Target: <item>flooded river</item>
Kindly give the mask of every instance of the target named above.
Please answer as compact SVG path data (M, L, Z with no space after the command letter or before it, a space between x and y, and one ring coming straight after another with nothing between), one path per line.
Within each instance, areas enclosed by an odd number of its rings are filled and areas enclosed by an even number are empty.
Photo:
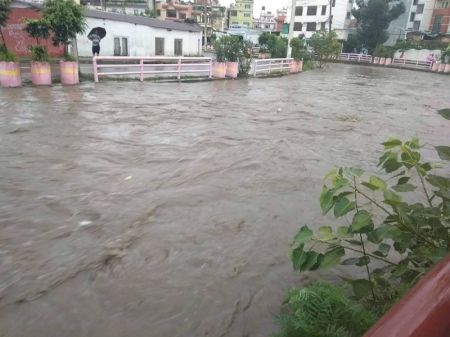
M450 77L395 69L335 65L325 71L318 70L281 78L193 83L85 83L76 87L0 89L0 337L69 337L243 337L268 336L275 328L272 314L278 313L286 288L323 277L331 277L334 272L299 275L293 273L288 257L290 240L300 225L306 223L322 224L330 220L320 215L318 201L323 175L334 165L359 165L365 168L375 167L383 139L391 135L402 137L420 136L423 141L435 144L449 143L447 123L435 111L450 106Z

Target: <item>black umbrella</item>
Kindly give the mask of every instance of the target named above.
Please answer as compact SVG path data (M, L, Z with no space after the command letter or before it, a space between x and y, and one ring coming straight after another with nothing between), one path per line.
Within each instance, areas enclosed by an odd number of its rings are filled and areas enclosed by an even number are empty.
M100 27L96 27L92 29L88 35L88 37L89 39L91 35L96 34L102 39L106 36L106 30L104 28Z

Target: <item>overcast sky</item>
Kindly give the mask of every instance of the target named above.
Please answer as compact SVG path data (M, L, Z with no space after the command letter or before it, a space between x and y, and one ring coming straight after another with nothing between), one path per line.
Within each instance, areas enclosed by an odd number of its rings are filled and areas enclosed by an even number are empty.
M286 7L293 2L289 0L254 0L254 16L260 17L259 16L259 12L260 14L262 6L266 6L266 11L270 11L275 12L276 9ZM233 0L220 0L220 3L224 5L229 6L230 4L236 2Z

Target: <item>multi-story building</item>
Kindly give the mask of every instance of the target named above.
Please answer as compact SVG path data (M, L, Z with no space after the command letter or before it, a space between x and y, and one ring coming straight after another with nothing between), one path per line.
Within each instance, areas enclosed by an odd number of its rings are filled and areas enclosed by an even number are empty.
M235 0L235 4L232 4L229 9L229 26L234 26L238 25L247 27L252 29L253 25L253 16L254 0Z
M396 40L406 39L407 33L410 32L416 32L423 29L424 24L426 17L424 19L424 15L426 3L431 1L427 0L401 0L404 4L406 9L404 13L390 23L388 30L389 35L389 39L385 43L385 45L392 46L398 41ZM398 4L400 1L396 0L391 2L391 6Z
M195 16L199 13L195 13L191 4L184 4L177 1L169 0L171 1L158 1L156 5L156 16L161 19L166 20L166 19L171 20L184 20Z
M283 26L285 23L287 16L287 8L277 9L275 20L276 20L275 32L282 32L283 28Z
M226 7L219 4L219 1L215 0L195 0L193 7L194 12L197 23L202 27L204 32L206 23L207 32L207 36L209 39L213 33L218 32L223 32L227 26L226 21Z
M152 0L81 0L81 4L85 5L88 9L93 9L132 15L145 15L149 13L154 10L156 1Z
M331 29L336 32L340 40L347 40L351 18L351 12L354 0L297 0L295 11L294 36L302 35L306 38L310 38L314 32L322 30L328 30L330 20L331 18Z
M254 18L253 21L253 27L256 29L264 31L268 31L270 32L275 31L277 23L275 16L272 12L268 11L266 13L265 8L266 7L262 7L262 10L260 14L259 18Z
M440 33L450 33L450 0L436 0L434 8L432 12L432 16L430 22L429 28L428 30L435 34Z

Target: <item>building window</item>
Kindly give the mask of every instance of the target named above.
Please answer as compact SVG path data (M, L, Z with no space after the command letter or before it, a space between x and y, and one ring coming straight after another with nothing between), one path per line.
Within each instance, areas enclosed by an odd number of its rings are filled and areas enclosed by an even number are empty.
M347 12L346 17L347 19L351 19L351 12Z
M183 54L182 48L183 40L181 39L174 39L174 55L177 56L182 56Z
M419 21L414 21L413 26L413 30L418 31L419 31L420 27L420 23L422 22Z
M317 13L317 6L308 6L307 9L307 15L310 16L315 16Z
M124 37L114 37L114 56L128 56L128 39Z
M233 24L231 25L238 25L239 23L235 21L231 23Z
M179 13L179 19L186 19L187 15L186 17L186 13Z
M326 30L326 22L321 22L321 29L322 31Z
M250 24L248 22L244 22L244 25L248 27L249 27Z
M158 56L163 56L165 52L164 47L164 38L160 38L156 37L155 40L155 55Z
M332 7L335 7L336 1L337 0L332 0Z
M419 4L417 7L416 13L418 14L422 14L424 9L424 4Z
M161 11L162 10L158 9L156 11L156 16L159 17L161 16Z
M177 16L177 13L175 9L168 9L167 12L167 17L174 18L178 17Z
M413 5L417 5L418 4L418 0L413 0Z
M413 22L415 18L415 13L414 12L410 14L410 22Z
M321 15L326 15L326 11L327 7L325 4L323 7L322 5Z
M316 31L316 22L308 22L306 27L306 31Z
M250 4L246 4L244 8L247 9L251 9L251 5Z
M250 13L244 13L244 17L250 17L251 16Z
M233 10L230 12L230 16L232 17L236 17L237 15L237 10Z
M302 23L300 22L295 22L294 25L294 31L302 31Z
M302 16L303 14L303 7L301 6L299 6L295 8L295 16Z
M351 4L353 4L353 0L351 0L347 1Z

